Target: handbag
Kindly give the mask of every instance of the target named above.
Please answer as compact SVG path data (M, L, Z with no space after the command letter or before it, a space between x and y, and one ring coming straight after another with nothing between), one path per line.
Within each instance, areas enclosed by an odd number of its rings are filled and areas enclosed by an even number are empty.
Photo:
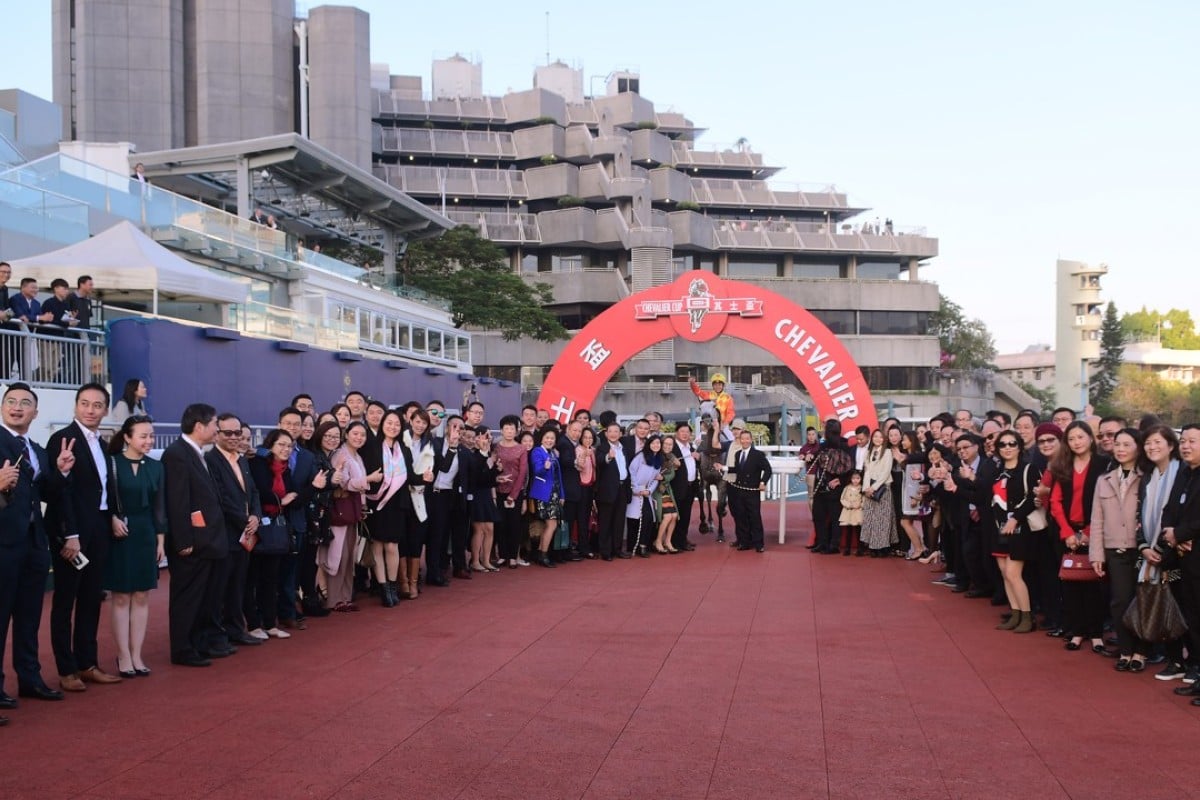
M1123 622L1137 637L1145 641L1157 643L1170 641L1178 638L1186 632L1187 624L1178 605L1167 583L1162 581L1138 583L1136 590L1136 594L1123 616Z
M280 511L273 517L264 516L259 526L257 535L258 541L254 547L253 552L260 555L285 555L291 552L292 528L286 514L280 504ZM277 504L280 500L276 495Z
M338 490L334 492L334 497L330 513L330 521L332 525L347 526L356 524L363 520L363 506L361 493Z
M1059 579L1063 581L1076 582L1099 581L1100 577L1096 573L1091 564L1086 551L1077 552L1069 551L1062 556L1060 563Z
M1035 532L1045 531L1048 526L1048 520L1045 507L1036 507L1033 511L1028 514L1026 518L1026 523L1030 531ZM1024 484L1028 487L1028 474L1030 467L1028 463L1025 468L1025 475Z
M870 499L876 502L880 502L883 498L887 489L887 484L881 484L873 490L868 495Z

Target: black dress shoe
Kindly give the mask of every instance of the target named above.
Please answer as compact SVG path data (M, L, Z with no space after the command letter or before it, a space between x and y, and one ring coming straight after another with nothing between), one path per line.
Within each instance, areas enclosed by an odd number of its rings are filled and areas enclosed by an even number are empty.
M1073 641L1069 641L1064 644L1064 649L1071 651L1077 651L1081 649L1081 643L1071 642Z
M602 560L608 562L612 562L614 559L614 557L610 555L604 555L606 556L602 556Z
M1175 695L1182 696L1200 697L1200 684L1193 684L1177 687L1173 691Z
M1052 638L1061 638L1065 635L1065 631L1060 627L1056 627L1046 632L1045 636Z
M740 544L736 546L736 551L746 551L751 549L751 545Z
M966 593L970 590L965 586L955 586L950 590L954 593L963 594L961 593Z
M761 553L765 552L765 547L761 545L760 545L755 548L756 552Z
M584 556L576 552L571 552L567 558L568 561L573 562L579 562L584 560Z
M449 584L446 580L442 579L430 579L426 581L426 585L444 588L449 586Z
M989 592L985 592L977 590L970 590L966 592L966 597L971 599L990 598L991 594Z
M0 709L7 710L17 709L18 705L18 701L14 698L0 691Z
M237 652L236 648L229 646L230 647L211 649L199 653L200 657L209 659L229 657Z
M633 554L626 552L621 552L617 554L616 553L616 557L622 559L631 559Z
M1119 652L1114 650L1109 650L1102 644L1098 645L1092 645L1092 651L1097 654L1101 655L1108 658L1118 658Z
M211 665L211 661L195 653L186 653L171 657L171 663L179 666L198 667L207 667Z
M45 701L61 701L64 696L62 691L50 689L45 683L30 687L20 687L18 693L20 697L25 698L39 699Z
M231 641L239 645L250 646L260 646L263 641L249 635L247 632L238 632L230 635Z
M725 537L722 535L718 535L716 541L720 543L725 541Z
M689 542L680 550L693 551L696 549L696 545L690 542Z
M0 716L0 727L6 727L9 723L9 719L6 717Z

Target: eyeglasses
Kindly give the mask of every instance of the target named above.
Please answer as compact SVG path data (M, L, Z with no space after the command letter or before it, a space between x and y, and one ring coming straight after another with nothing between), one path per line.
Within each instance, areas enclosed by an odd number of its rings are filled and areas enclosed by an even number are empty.
M446 412L443 410L427 409L427 413L432 417L443 418L447 416Z
M1114 439L1116 434L1101 431L1097 435L1097 439Z
M957 445L955 448L956 451L961 452L965 451L975 446L973 443L964 443L966 444Z
M1056 437L1043 437L1036 440L1037 445L1045 445L1055 443L1059 441Z
M1019 448L1020 445L1014 441L1004 441L997 443L997 448Z
M27 398L21 399L9 397L11 398L5 398L3 402L4 406L12 408L13 407L17 407L25 409L35 408L35 401Z
M996 437L996 434L990 434L985 437L986 442L987 441L994 441Z
M217 432L220 435L231 437L241 435L241 430L239 429L232 430L218 429Z

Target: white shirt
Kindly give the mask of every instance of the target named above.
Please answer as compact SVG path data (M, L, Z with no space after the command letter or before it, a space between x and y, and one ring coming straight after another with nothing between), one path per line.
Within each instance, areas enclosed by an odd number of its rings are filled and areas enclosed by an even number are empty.
M100 480L101 492L99 510L108 510L107 501L108 462L103 450L98 433L89 429L76 418L75 423L83 433Z
M863 471L866 460L867 453L869 449L869 445L856 448L855 463L855 468L860 471Z
M438 473L435 479L434 488L440 490L448 490L453 488L454 480L459 469L459 458L457 452L457 448L454 448L455 452L455 456L449 467L446 471ZM443 454L450 451L451 448L447 442L444 446Z
M619 476L622 481L628 478L629 474L622 447L619 442L610 446L610 451L613 455L618 468Z
M689 483L695 480L696 476L696 467L695 460L692 456L693 451L691 445L689 444L676 441L676 446L684 463L687 475L687 479Z
M208 465L204 458L204 453L203 448L186 434L181 434L181 439L194 449L199 457L201 463L208 472Z
M19 434L6 425L2 425L3 428L15 437L23 437L25 441L26 459L33 468L33 477L35 481L40 473L40 464L35 451L32 446L32 442L27 434Z

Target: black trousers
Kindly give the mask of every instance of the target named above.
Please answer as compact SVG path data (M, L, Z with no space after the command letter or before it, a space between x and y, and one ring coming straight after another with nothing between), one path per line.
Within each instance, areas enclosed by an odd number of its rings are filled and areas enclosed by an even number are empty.
M1127 548L1119 554L1116 549L1105 549L1105 568L1109 577L1110 611L1113 627L1117 635L1121 655L1145 654L1149 652L1147 645L1135 636L1131 630L1124 624L1123 617L1136 593L1138 552L1136 548Z
M731 512L735 525L735 534L739 546L756 548L764 546L764 530L761 515L761 497L757 487L748 490L732 485L729 489L729 499ZM829 549L836 549L840 536L840 528L837 537L828 545Z
M3 688L4 652L11 620L13 649L12 660L19 687L32 687L42 684L38 651L38 637L42 613L46 579L50 563L50 555L44 544L38 546L36 533L32 530L19 542L0 546L0 692Z
M598 547L601 557L611 558L622 552L625 526L624 515L625 503L597 501L598 519Z
M675 499L678 517L672 536L671 545L677 549L685 549L689 542L688 537L694 505L694 501L696 493L696 482L692 481L685 484L683 491L676 494Z
M222 613L226 587L230 576L231 566L230 557L226 557L214 560L209 578L206 585L202 616L202 627L197 633L201 655L211 650L219 650L227 648L231 643L222 623Z
M991 557L987 549L987 539L983 527L984 521L982 517L979 522L969 521L964 530L961 541L962 547L962 553L970 583L975 591L991 594L993 586L986 562ZM964 585L962 576L956 576L960 586Z
M203 618L204 602L215 564L214 560L191 556L185 557L173 553L168 560L170 576L169 593L169 634L172 657L197 654L206 647L202 640L206 622Z
M1064 629L1069 635L1098 639L1102 637L1104 620L1106 609L1106 598L1104 581L1062 581L1063 615L1062 623Z
M60 556L56 541L51 545L54 574L54 592L51 607L50 629L52 646L59 675L71 675L98 665L98 651L97 636L103 596L103 576L109 550L109 531L102 534L95 532L81 550L90 562L80 571Z
M234 544L227 559L223 561L221 572L225 577L219 622L228 637L247 631L244 609L245 590L250 554L238 544Z
M511 508L507 507L501 498L498 502L500 519L496 526L496 539L499 550L499 557L503 559L514 559L519 556L520 546L527 537L527 528L522 516L522 503L518 502Z
M1063 548L1056 529L1052 526L1043 531L1035 533L1037 550L1036 567L1037 571L1036 592L1037 607L1045 617L1046 624L1051 627L1062 627L1063 611L1062 586L1058 576Z
M277 555L259 555L251 552L249 563L243 608L248 628L252 630L259 628L266 630L277 626L279 584L281 563L289 556Z
M839 518L841 509L840 500L840 493L833 491L827 491L813 495L812 510L816 537L815 541L817 550L834 550L840 536Z
M594 486L581 486L580 499L577 504L576 528L574 541L578 554L585 555L598 552L598 540L590 533L590 522L594 505Z
M653 503L652 498L643 498L643 501L639 518L626 518L627 538L627 551L634 552L640 547L649 548L656 538L657 532L657 522L654 516Z
M1170 584L1173 590L1178 586L1176 597L1188 626L1188 630L1183 638L1188 651L1188 662L1194 666L1200 664L1200 576L1189 575L1185 570L1180 580Z
M425 550L426 570L426 580L440 581L445 578L447 559L447 548L455 528L461 528L466 513L461 493L453 489L441 490L431 489L426 494L428 521ZM458 561L465 565L465 560L462 545L466 537L459 536L460 544L456 553Z

